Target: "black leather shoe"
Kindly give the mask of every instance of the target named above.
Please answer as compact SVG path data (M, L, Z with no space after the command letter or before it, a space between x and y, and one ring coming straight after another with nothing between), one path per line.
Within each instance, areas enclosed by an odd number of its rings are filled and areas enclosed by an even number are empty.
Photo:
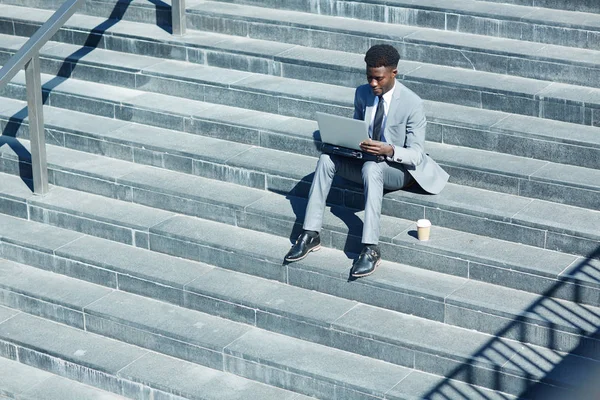
M372 274L381 261L381 254L378 246L374 245L365 245L363 249L358 258L353 265L351 271L351 277L363 277Z
M304 232L300 234L295 243L291 248L283 260L290 262L301 260L307 256L309 252L318 250L321 248L320 241L320 237L318 233L315 235Z

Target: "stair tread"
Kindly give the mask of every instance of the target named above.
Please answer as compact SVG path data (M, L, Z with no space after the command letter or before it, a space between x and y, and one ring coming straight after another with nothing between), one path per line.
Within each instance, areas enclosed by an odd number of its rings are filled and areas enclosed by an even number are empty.
M346 306L321 323L369 338L391 342L418 351L439 352L441 356L462 359L475 355L477 363L503 365L514 356L505 352L509 349L516 354L527 351L546 357L546 364L538 366L538 378L553 367L560 355L535 346L518 344L512 341L470 331L423 319L346 301ZM295 341L296 345L286 344L281 346L297 351L300 345L304 357L309 353L316 357L324 351L330 352L321 346L291 339L253 328L252 332L237 323L229 322L197 312L119 292L113 292L85 307L85 312L157 334L218 351L224 348L229 355L237 353L246 360L248 356L248 343L256 343L255 334L265 338L260 341L270 348L273 343ZM219 278L214 273L217 269L201 276L197 282L208 285L208 293L211 286L225 289L231 295L232 288L239 293L231 297L251 302L246 305L272 313L272 308L286 307L285 303L291 302L315 311L302 296L323 296L284 285L234 273L227 272ZM3 262L9 269L2 272L13 272L17 267L30 278L43 278L53 274L13 263ZM70 278L55 276L50 280L61 280L65 290L78 290L82 286L96 286L82 283ZM478 350L491 342L504 347L501 361L496 350L490 350L490 354ZM281 357L281 350L277 345L271 358L273 362L286 364L287 357ZM522 373L527 364L515 361L511 366L512 373ZM113 243L109 245L116 251L120 247L131 254L144 252ZM27 294L34 297L40 297L39 285L31 285ZM586 318L599 312L593 307L579 308L579 312L586 311ZM233 336L214 335L215 330L224 330ZM316 362L305 358L307 363L299 362L301 369ZM41 337L30 339L36 347L40 346ZM105 362L101 358L89 362L96 366ZM79 349L87 347L75 339L75 344ZM505 295L520 293L513 290L505 290ZM456 335L470 340L455 341ZM78 287L73 289L69 281L75 281ZM258 346L262 355L266 354L263 346ZM62 352L60 346L50 353ZM36 224L26 221L21 222L30 226ZM92 249L83 243L82 249ZM249 292L250 298L239 292ZM298 356L289 358L295 360L292 364L298 361ZM192 324L199 329L189 329ZM376 323L385 319L386 324ZM10 327L5 335L10 336ZM344 357L339 351L336 356ZM240 278L232 280L235 274ZM93 360L98 356L91 354ZM13 287L9 281L7 287Z
M600 17L595 13L547 9L515 4L504 4L499 8L497 4L474 0L459 1L435 0L428 0L416 2L412 0L370 0L362 3L380 6L399 7L422 10L439 11L464 15L485 17L526 22L535 22L536 24L564 26L572 28L587 29L600 29ZM308 7L309 1L306 1Z
M153 354L146 350L127 344L23 314L19 314L0 325L0 337L22 346L37 348L52 355L118 376L136 375L136 364L151 363L153 358L166 358L165 356ZM274 367L282 365L289 367L291 372L315 378L325 376L321 379L345 382L348 386L377 393L385 393L410 373L410 369L389 364L303 341L261 331L256 340L265 340L264 345L281 351L280 355L267 353L261 358L250 358L253 361ZM234 357L242 357L236 344L244 341L245 346L241 350L248 357L252 357L251 348L264 347L249 340L250 331L225 348L224 352ZM72 355L77 349L85 350L85 356L80 358ZM295 356L287 360L280 356L289 353ZM127 360L127 364L118 363L113 367L117 359ZM228 374L230 379L248 381ZM211 375L225 375L214 371L210 371ZM261 398L257 392L249 398ZM261 384L254 384L254 390L260 389ZM56 337L51 343L47 338L52 336ZM104 360L109 354L114 360ZM371 372L367 375L358 376L365 371ZM180 368L186 364L178 362ZM329 364L327 369L323 364Z
M530 135L542 139L600 147L598 129L594 127L575 125L568 123L481 109L430 101L425 101L427 116L432 121L459 124L463 126L477 126L495 130L507 131ZM264 93L296 97L309 97L320 102L338 104L350 108L352 104L353 89L313 82L299 81L293 79L241 72L226 71L220 68L189 64L177 61L162 61L158 64L149 61L158 74L184 80L186 75L197 81L199 71L208 74L206 83L213 84L214 74L226 73L228 77L234 76L239 83L231 87ZM67 91L72 94L87 97L98 97L110 102L125 103L140 105L146 102L155 103L160 95L129 88L120 88L72 79L57 78L43 73L43 80L47 88L60 92ZM583 93L585 98L577 98L578 102L586 101L595 89L548 83L550 87L545 94L567 90L566 94L568 98L571 92ZM195 104L202 107L195 114L211 106L213 114L222 108L225 113L233 108L225 106ZM180 112L190 113L184 104L190 104L190 111L193 100L182 99L178 101L178 106L185 106ZM24 84L24 73L19 73L12 82ZM172 65L178 65L185 75L176 73ZM327 94L334 89L337 96ZM105 52L108 50L96 49L95 52ZM111 57L101 57L105 61ZM424 75L436 74L432 71ZM165 104L166 109L172 108ZM483 81L490 81L489 77ZM537 93L538 87L533 91ZM284 120L284 116L279 117Z
M400 77L407 79L442 81L468 87L482 86L488 91L501 93L512 92L528 96L542 95L547 97L562 96L569 100L597 104L600 100L599 89L557 83L520 77L417 62L400 60ZM513 47L519 48L523 52L522 56L531 56L538 51L545 55L555 55L566 62L572 63L578 60L593 68L600 62L600 52L586 49L574 49L562 46L533 43L509 39L496 38L452 32L443 32L419 27L425 31L413 37L423 36L423 40L431 35L438 41L450 40L455 36L465 41L461 48L467 44L472 45L476 40L489 47L495 44L501 49L506 46L503 41L509 41ZM270 58L294 59L298 62L310 62L336 69L363 69L363 56L359 54L350 54L339 51L293 46L282 46L279 53L267 52L266 56ZM199 41L213 48L222 49L221 42L234 43L233 51L239 51L241 47L247 54L249 49L256 47L252 54L265 56L264 49L266 41L247 38L242 38L235 40L223 35L209 39L202 34ZM63 58L73 54L96 63L101 63L103 58L98 55L107 50L96 49L88 55L87 51L69 52L69 48L80 49L81 46L62 44L47 45L45 50L48 56ZM122 61L130 68L145 66L144 61L152 59L147 56L134 62L132 56L127 54L117 54L113 57ZM176 60L167 61L156 58L158 65L148 69L153 72L164 70L161 66L168 66L166 70L178 65ZM172 42L172 38L155 39L157 27L148 26L148 35L151 39ZM119 21L127 26L131 25L144 30L144 24L126 21ZM186 42L196 34L192 32L179 41ZM522 48L524 46L536 46L536 49ZM347 20L351 25L356 26L352 20ZM239 5L227 3L227 7ZM226 4L220 3L218 10ZM90 21L83 27L89 27ZM159 35L167 34L163 31ZM79 16L89 18L95 17Z
M65 160L74 159L74 169L88 175L91 169L98 177L111 179L109 173L107 178L97 166L102 166L110 171L127 171L114 178L116 182L137 188L164 193L183 199L196 199L202 202L230 207L261 215L274 215L280 219L292 221L296 218L302 218L302 212L297 216L292 202L280 195L237 185L141 165L133 166L125 161L113 160L48 145L48 158L52 166L54 160L61 165L65 165ZM469 258L502 265L506 264L552 277L556 277L570 265L577 257L473 234L436 226L432 241L419 246L464 257L467 253ZM69 189L55 188L48 198L36 199L19 178L6 175L7 189L0 189L0 193L12 193L15 198L23 200L30 198L33 203L72 213L99 218L107 222L147 229L175 214L167 211L155 212L150 208L126 202L113 207L115 200L74 192ZM510 196L500 194L496 197L490 192L480 191L486 195L481 197L480 215L488 216L489 205L503 204L505 209L504 215L499 214L497 209L493 210L497 218L511 218L523 211L522 221L542 219L548 207L544 204L527 208L533 202L522 198L523 202L511 203ZM417 241L407 233L414 228L414 221L383 215L382 220L382 241L403 245L414 246ZM466 200L473 214L476 197L469 197L461 187L449 185L451 195L446 202L434 203L435 208L443 204L449 207L456 207L453 199L457 198L463 205ZM574 215L593 225L597 212L564 206L563 222L569 216L568 211L577 211ZM328 213L324 223L326 228L345 233L349 231L347 223ZM350 225L350 231L360 230L360 220ZM403 192L397 199L406 202L410 194ZM97 199L105 205L101 207L92 203ZM134 213L129 210L137 207L144 211ZM303 208L302 201L294 207ZM73 194L72 199L64 202L63 198L67 199ZM564 229L563 225L557 225L558 229ZM83 198L95 199L87 201ZM345 214L353 214L348 210Z
M286 166L280 164L277 157L271 159L270 154L277 154L277 150L254 148L248 145L158 128L50 107L45 107L45 123L49 126L114 142L159 151L166 151L204 160L222 162L242 167L251 167L272 173ZM599 170L555 163L465 147L429 142L427 148L432 157L441 164L518 177L596 191L600 188ZM251 120L263 121L262 128L277 132L280 120L272 121L263 112L239 110L237 124L246 124ZM26 106L26 102L0 98L0 114L7 118L25 116L24 112L12 114L16 110L21 110ZM294 164L305 165L307 168L291 168L285 174L300 178L311 168L313 161L303 156L298 155ZM210 117L224 124L228 123L228 118L221 115L214 115ZM268 164L251 164L257 154L262 155L261 159ZM314 125L314 121L296 120L307 125ZM246 114L245 119L239 114ZM3 152L10 153L10 149Z
M557 140L563 142L590 145L598 147L599 136L595 127L577 126L567 123L480 109L429 101L425 101L428 118L432 121L459 124L463 126L477 126L495 130L507 131L525 134L548 140ZM247 77L234 86L242 89L277 95L306 97L321 102L333 102L351 108L352 89L314 82L303 81L302 84L293 84L301 81L286 78L237 72L235 77ZM119 88L71 79L55 78L44 74L44 81L48 88L48 82L52 82L51 87L58 92L66 91L86 97L99 95L107 101L133 103L138 105L144 101L150 102L160 96L133 89ZM207 71L211 77L213 73L230 73L219 68L187 64L170 60L169 65L174 63L187 70L186 74L193 78L197 77L198 71ZM546 94L562 90L568 86L568 91L583 92L585 97L589 97L591 88L574 87L567 85L551 84ZM342 94L343 101L324 94L335 89L338 96ZM187 79L183 76L178 75L167 68L168 76L178 79ZM24 84L24 76L21 72L13 81ZM212 112L217 112L218 108L231 109L225 106L213 107ZM179 105L192 102L182 98ZM94 89L95 87L104 89L101 95ZM163 61L160 70L168 63ZM97 48L95 51L106 51ZM576 101L584 101L582 97ZM269 84L272 89L267 91ZM204 105L204 110L209 106Z
M595 240L600 239L597 228L600 217L600 212L536 199L530 199L508 194L452 184L448 184L443 192L435 196L426 196L408 191L390 192L385 198L394 201L441 209L539 229L548 229L554 232ZM265 150L259 152L267 153L272 164L270 174L281 175L281 165L293 165L293 169L299 171L292 178L297 178L311 174L314 163L308 156L297 156ZM133 165L132 172L118 176L121 182L128 184L128 178L136 179L136 171L149 171L140 173L149 184L156 178L158 182L172 176L180 176L176 172L138 165ZM173 213L163 212L157 213L149 212L129 216L128 226L144 227L169 217ZM79 168L85 164L81 157L89 157L88 155L64 148L57 147L52 149L61 155L56 157L57 161L70 158L82 160L74 162L73 166ZM107 159L100 156L94 156L98 162L91 164L98 169L117 166L113 171L132 171L118 165L132 165L123 161ZM243 197L243 206L248 205L262 197L260 190L252 197L246 187L239 187L235 189L249 193ZM252 154L247 158L241 157L232 164L248 167L247 162L253 166L261 163L257 161L257 156ZM61 189L57 189L39 202L51 206L55 195L60 197ZM110 222L117 212L108 205L104 209L105 220ZM186 186L171 179L172 190L180 190ZM73 201L73 207L86 207L81 201ZM189 177L199 182L206 182L202 177ZM196 190L196 196L210 197L202 194L202 190ZM218 184L213 196L222 190ZM226 195L216 201L228 201ZM223 187L237 187L223 183ZM269 165L262 164L262 168L268 169ZM290 161L296 159L301 162L294 163ZM298 168L303 164L304 170ZM154 177L146 175L152 173ZM52 162L51 155L48 159Z
M123 379L145 383L148 371L152 371L156 384L150 384L160 389L161 384L172 390L185 391L194 395L206 393L199 398L216 399L239 399L241 389L244 398L269 399L295 398L296 394L239 377L232 374L211 369L147 351L138 347L22 313L3 307L2 312L13 314L12 318L0 324L0 335L3 340L79 365ZM193 385L187 384L185 388L181 388L182 382L173 381L173 374L179 375L184 374L193 379ZM228 384L239 389L230 392L224 386ZM158 361L163 368L148 369L155 366ZM169 370L175 366L177 372Z
M493 38L459 32L440 31L435 29L391 24L386 24L385 39L395 38L410 42L438 43L443 42L448 45L472 49L484 49L487 53L508 54L517 54L521 56L533 56L550 59L557 57L566 60L565 54L573 51L574 61L595 63L600 56L595 50L577 49L562 46L520 41L515 39ZM305 26L313 29L330 30L372 37L383 37L381 30L381 23L372 21L362 21L358 25L353 19L310 14L285 10L269 9L249 5L210 1L199 1L187 7L187 11L191 13L210 13L217 15L237 16L250 20L275 22L279 25L289 25L299 27ZM554 47L564 49L563 53L551 51Z
M34 295L36 299L53 303L80 311L90 304L102 298L113 291L107 288L91 284L61 275L42 270L28 267L18 263L2 259L0 262L0 269L2 277L1 287L8 288L16 293L27 295Z
M0 334L2 354L62 375L57 393L74 396L66 377L101 387L91 375L110 380L114 393L140 391L151 397L301 399L315 397L415 399L452 392L446 398L513 399L511 395L482 387L497 388L519 396L532 382L559 390L578 388L585 371L600 370L597 327L600 320L599 254L600 140L595 113L600 107L600 88L583 87L599 71L600 51L395 24L383 36L379 22L313 14L322 4L303 11L303 0L270 9L256 0L187 0L188 26L211 30L211 16L233 16L226 30L238 36L248 23L258 29L244 37L190 30L185 37L175 37L148 17L165 20L169 5L132 0L127 18L146 20L147 24L77 14L66 24L60 40L79 42L93 29L104 33L87 39L128 53L50 42L42 50L43 71L71 77L41 76L48 95L46 114L51 191L43 197L33 195L25 166L30 156L28 137L24 102L0 98L0 123L5 130L0 146L0 277ZM363 38L395 40L405 52L427 50L417 58L460 68L401 60L399 77L425 97L472 105L467 107L426 100L427 116L432 123L428 152L454 176L442 194L428 197L413 191L392 192L384 196L381 237L384 261L373 276L349 283L348 272L361 232L360 189L336 181L330 198L333 205L325 210L322 250L295 264L281 264L304 213L306 193L319 145L316 123L307 119L316 110L351 115L353 88L365 69L361 48ZM588 29L588 41L600 30L600 15L509 5L503 9L484 1L448 2L429 0L413 7L412 0L372 0L362 3L328 5L347 8L384 6L386 12L444 9L461 14L530 24L543 21L539 34L550 29ZM47 19L51 11L25 8L13 0L0 0L0 23L4 33L25 34ZM329 40L343 52L254 39L263 21L268 29L318 30L309 46ZM424 216L434 222L432 240L416 241L414 220ZM25 38L0 34L2 62L19 47ZM21 71L1 94L23 99L25 78ZM341 76L335 81L311 82L308 71L328 71ZM105 15L113 4L89 1L84 12ZM575 122L569 123L474 108L498 108ZM156 57L134 55L141 43ZM254 111L215 103L238 105L237 97ZM98 117L67 109L87 111L96 105ZM350 39L346 49L334 35ZM55 4L41 2L33 7L55 8ZM87 387L92 399L103 391ZM503 74L544 77L544 81ZM472 103L468 92L476 93L481 99ZM448 100L453 90L462 98ZM561 115L572 108L576 116Z
M262 341L268 347L278 342L288 349L285 353L294 352L296 356L289 355L300 372L306 373L312 358L331 350L304 341L272 333L261 329L211 316L203 313L118 291L108 295L84 308L88 318L88 331L100 334L106 324L94 319L99 318L139 330L203 348L216 353L237 354L246 359L253 352L240 342L256 342L252 337L257 335L266 338ZM400 314L350 302L346 311L340 310L338 316L325 325L345 332L396 344L410 350L427 352L461 361L473 360L482 365L488 364L498 368L526 348L542 354L547 351L537 346L521 345L516 342L406 315ZM268 310L273 302L281 304L291 300L301 303L300 299L294 300L292 295L283 300L283 290L289 287L254 279L254 288L249 281L243 288L262 299L262 304L254 305L259 310ZM286 363L286 357L280 356L281 348L274 347L274 353L265 357L280 365ZM484 348L492 342L505 347L502 356L491 349L488 354ZM40 274L35 268L20 266L24 273L33 276ZM339 359L346 357L350 354L334 350L333 355ZM513 373L519 374L523 367L515 363ZM71 290L70 283L63 278L65 290ZM281 290L270 292L274 285L282 286ZM307 363L297 360L299 351ZM30 296L37 297L36 289L32 288ZM258 346L265 355L263 346ZM465 340L456 341L457 336ZM379 324L384 319L387 324ZM261 355L260 362L265 362Z
M43 50L42 55L62 59L75 59L78 63L89 62L94 65L110 66L115 65L113 58L130 70L137 70L143 73L209 83L219 85L235 87L237 82L246 87L264 91L278 89L282 82L294 81L287 78L220 68L174 60L162 60L158 58L121 53L109 50L88 48L62 43L54 43ZM399 64L399 78L420 81L433 81L473 88L483 88L486 92L511 93L533 97L538 96L562 98L571 101L596 104L600 103L600 89L542 80L538 80L483 71L478 71L412 61L401 60ZM330 68L355 71L364 69L363 54L349 54L338 51L301 47L296 47L278 54L275 59L293 59L297 63L308 62ZM309 85L289 88L300 96L315 89ZM596 66L600 61L600 52L595 52L590 57L590 64ZM551 49L543 48L544 53L550 53ZM557 53L564 54L564 49L557 49ZM320 93L321 97L329 93Z
M167 285L180 288L185 287L193 291L195 286L204 290L212 284L218 286L217 281L227 282L227 276L235 277L239 275L233 272L213 272L212 267L124 245L117 245L112 242L51 226L5 216L0 216L8 228L1 240L72 259L122 273L132 274ZM467 284L468 290L461 290L467 281L462 278L391 262L386 260L376 274L361 281L377 286L439 300L452 299L456 302L468 302L489 310L489 306L481 295L486 289L501 293L515 293L505 297L513 299L513 305L504 304L514 314L520 313L523 306L535 299L535 295L495 286L481 282ZM287 239L263 233L190 217L178 216L154 228L154 232L243 254L278 263L289 244ZM532 269L528 260L537 260L540 266L556 263L555 277L568 267L574 266L576 258L538 249L531 249L526 246L480 238L479 242L487 242L497 249L499 254L514 258L524 263L524 269ZM350 262L339 250L324 249L298 264L303 268L342 278L347 274ZM222 239L234 235L240 238L233 244ZM213 282L199 278L215 276ZM102 296L102 291L98 293L90 292L89 296ZM78 307L87 301L87 297L77 303ZM455 246L444 237L440 241ZM473 243L478 238L474 235L470 235ZM55 238L54 242L44 239L48 237ZM20 278L15 277L15 285L20 282ZM580 306L565 306L573 310ZM24 281L23 286L28 287L28 281ZM329 214L327 219L336 218ZM430 247L437 243L432 240ZM559 324L560 318L554 323Z
M399 7L414 8L418 9L488 17L496 19L502 19L570 27L575 29L589 29L600 28L600 18L597 13L591 12L564 10L529 6L524 4L504 4L500 8L496 3L477 0L450 1L442 0L428 0L416 2L412 0L369 0L366 4L371 4L381 6L385 5ZM133 6L155 9L156 5L150 5L142 0L131 0ZM19 5L18 0L2 0L5 5ZM290 7L301 9L301 3L288 5ZM194 5L199 2L193 0L188 0L188 7ZM246 5L253 3L245 1ZM52 9L52 4L46 6ZM307 0L307 6L311 3Z
M46 124L77 133L83 133L121 143L131 143L160 150L195 156L200 153L203 159L214 161L219 160L238 166L247 167L258 153L277 154L275 150L252 148L243 144L227 142L227 146L221 146L222 141L163 129L143 126L137 124L50 107L46 107ZM557 184L583 188L589 190L596 190L598 170L560 164L468 148L461 148L431 142L428 146L434 158L443 164L513 175L517 175L534 180L547 181ZM316 123L312 121L282 117L273 121L269 115L261 112L212 105L195 101L198 105L200 114L208 108L219 108L223 109L209 118L226 124L233 114L237 117L236 124L261 128L277 132L282 124L296 123L306 125L306 132L316 129ZM8 118L21 118L26 115L23 111L26 103L3 98L0 112ZM310 159L297 154L296 161L305 166L304 173L310 173L312 168ZM266 157L262 160L277 164L279 159ZM270 167L270 173L285 165L278 164ZM253 167L269 170L268 165L261 166L254 163ZM303 177L303 173L295 173L293 177ZM164 101L174 99L158 97ZM148 135L150 131L157 135ZM296 170L292 168L289 172Z
M553 9L569 11L581 11L593 13L600 13L600 7L594 6L593 1L586 1L582 3L572 3L568 1L562 1L556 2L548 1L544 1L538 4L545 9ZM517 3L517 4L522 3L518 0L482 0L493 4L499 2L512 4Z
M345 312L343 307L338 313L342 318L332 317L321 322L326 326L334 321L332 326L338 329L348 329L355 334L360 333L364 337L375 337L379 340L389 341L421 351L444 351L445 357L450 357L449 352L459 351L452 345L442 345L445 335L440 336L440 332L460 332L460 328L448 326L436 322L383 310L364 305L352 307L353 302L347 302L349 311ZM290 302L306 307L299 289L291 290L288 297L282 290L289 291L288 287L275 282L270 282L236 273L214 269L206 273L200 263L200 278L185 287L195 293L204 285L209 285L201 290L204 295L221 297L223 301L244 302L244 306L262 308L267 312L297 317L299 308L284 305ZM118 263L138 264L138 253L149 253L147 251L87 236L82 239L69 244L56 251L57 255L77 259L90 264L102 263L105 267L113 269L115 264L110 258L119 259ZM598 318L598 308L586 306L582 307L573 303L546 299L542 299L542 304L529 311L527 317L534 313L541 313L531 320L553 324L566 331L573 330L573 323L582 332L592 323L590 318ZM481 300L482 293L488 293L495 290L499 296L503 295L508 299L513 299L512 304L516 311L515 296L524 304L537 298L514 290L493 287L492 285L473 283L475 287L473 294L468 294L467 286L463 286L462 293L455 296L453 304L459 304L471 301L483 303L482 310L485 305L485 300ZM532 360L536 354L544 354L545 361L536 369L537 375L549 371L558 360L556 351L546 354L546 350L532 346L537 350L527 355L526 360ZM114 307L121 312L128 313L132 311L130 307L120 307L113 301L107 297L90 305L91 309L102 308L103 302L110 308ZM522 363L514 361L510 366L511 373L529 372L527 362ZM3 217L3 225L13 227L11 222L29 226L38 225L29 221L10 219L10 217ZM478 336L474 333L462 332L461 337L476 335L468 341L462 341L463 344L475 344L480 343L474 338L479 337L484 341L486 334ZM515 347L508 341L497 339L494 343L521 351L521 346ZM549 305L557 307L561 315L543 314ZM260 298L265 295L273 301L261 304L256 300L251 300L254 295ZM390 323L384 325L368 322L373 318L378 319L383 318ZM420 327L432 325L424 330L432 334L424 337ZM395 329L391 321L397 321L403 329ZM133 312L136 317L147 315L147 312ZM125 274L130 274L126 267L117 267ZM233 275L237 275L240 279L235 279L236 285L231 285ZM580 318L565 322L565 317L573 318L573 315ZM466 351L457 353L465 357L470 353ZM315 307L308 307L313 316L315 312ZM256 234L253 234L252 242L256 244ZM252 291L256 292L248 298L247 294ZM153 269L153 265L145 265L149 269ZM38 286L33 286L32 290L39 290ZM484 354L480 355L488 360L490 358ZM310 323L315 323L315 319L309 319ZM170 327L174 324L158 325ZM519 309L519 316L525 311ZM335 301L344 302L343 298ZM507 313L507 306L502 312ZM170 315L170 313L163 313L160 315ZM110 255L109 259L102 255ZM539 303L539 299L531 304ZM282 289L274 290L277 286ZM53 230L60 231L59 227Z

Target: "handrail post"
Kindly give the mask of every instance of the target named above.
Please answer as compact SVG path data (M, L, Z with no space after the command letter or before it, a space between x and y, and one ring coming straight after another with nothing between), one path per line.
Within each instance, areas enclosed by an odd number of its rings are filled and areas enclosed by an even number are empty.
M33 180L33 189L35 194L40 195L45 195L48 191L48 176L46 155L45 136L43 116L43 105L42 96L41 75L39 53L36 53L25 65L26 84L28 108L28 114L30 138L31 150L31 160Z
M174 35L180 36L185 35L186 31L185 1L186 0L172 0L172 30Z

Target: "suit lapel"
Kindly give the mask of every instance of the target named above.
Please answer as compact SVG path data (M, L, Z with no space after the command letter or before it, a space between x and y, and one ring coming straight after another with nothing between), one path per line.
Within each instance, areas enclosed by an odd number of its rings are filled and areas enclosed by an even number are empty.
M375 97L371 90L370 89L367 93L366 100L365 105L366 103L365 114L365 120L369 125L371 120L374 107L374 101Z
M394 90L388 111L387 118L386 127L388 122L390 122L390 118L394 118L398 114L397 111L400 106L401 102L401 94L403 87L398 81L396 81Z

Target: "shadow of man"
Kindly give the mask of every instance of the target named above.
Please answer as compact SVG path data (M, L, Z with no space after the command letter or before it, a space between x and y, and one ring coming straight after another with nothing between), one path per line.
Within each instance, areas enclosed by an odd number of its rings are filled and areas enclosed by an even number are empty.
M363 220L358 214L364 211L364 198L363 185L335 176L326 204L332 214L345 224L345 228L339 227L328 229L325 221L321 234L321 242L330 247L341 248L345 255L352 260L358 256L363 246L362 242ZM291 190L284 194L290 202L295 218L294 224L289 236L289 240L293 244L302 231L306 207L314 172L300 179ZM317 129L313 134L313 143L318 154L321 150L321 139L320 134ZM401 190L418 193L427 194L417 184ZM348 281L353 281L357 278L350 276L350 268ZM407 233L416 237L416 231ZM342 235L345 241L341 245ZM390 191L385 190L384 195Z

